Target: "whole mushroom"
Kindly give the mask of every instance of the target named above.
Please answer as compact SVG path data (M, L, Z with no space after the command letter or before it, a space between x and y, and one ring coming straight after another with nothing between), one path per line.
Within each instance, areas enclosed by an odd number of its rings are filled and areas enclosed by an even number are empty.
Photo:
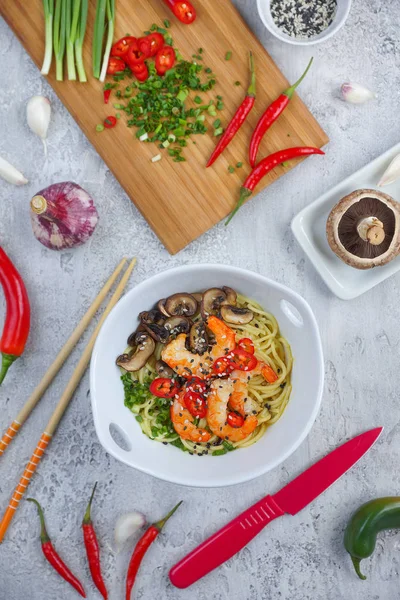
M355 191L341 199L333 208L327 220L326 231L328 243L335 254L348 265L358 269L366 269L387 264L400 253L400 204L387 194L371 189L362 189Z

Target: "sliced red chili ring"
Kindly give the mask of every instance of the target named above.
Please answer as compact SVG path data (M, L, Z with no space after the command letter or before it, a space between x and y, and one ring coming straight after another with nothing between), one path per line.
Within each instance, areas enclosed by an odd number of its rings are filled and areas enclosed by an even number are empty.
M184 402L186 407L189 411L192 416L200 418L204 418L207 413L207 403L204 397L198 393L189 391L184 395Z
M117 124L117 120L116 117L112 116L108 116L104 121L104 123L103 123L105 128L113 128Z
M135 75L137 79L141 82L143 82L147 80L149 76L149 72L148 68L146 64L144 64L142 70L132 71Z
M212 369L212 373L215 375L220 375L222 376L229 375L235 368L227 357L219 357L214 363Z
M111 93L111 89L107 89L103 91L104 103L107 104L108 104L110 97Z
M239 370L246 371L252 371L256 367L258 362L255 356L247 352L238 346L227 355L229 361L234 368Z
M163 47L165 42L164 38L162 34L158 32L154 32L146 36L150 43L150 45L151 51L150 56L155 56L159 50Z
M179 387L173 379L165 378L156 378L150 385L150 392L154 395L158 397L165 398L173 398L179 391Z
M152 56L152 50L151 41L148 36L140 38L137 41L138 46L140 50L144 54L146 58L148 58Z
M138 42L136 39L135 42L131 43L128 49L126 56L124 57L129 66L136 64L143 63L146 57L143 51L139 47Z
M155 60L156 70L159 75L164 75L168 70L172 68L175 62L176 55L174 49L170 46L165 46L160 49L157 53Z
M235 412L229 412L227 416L227 421L228 425L234 428L239 428L243 426L244 422L244 417L241 415Z
M137 42L137 38L131 36L127 36L122 38L113 44L110 55L113 57L124 57L127 53L129 49L130 43Z
M204 394L207 390L207 386L206 382L198 377L193 376L187 381L186 386L186 390L192 392L196 392L200 394Z
M196 18L196 12L193 5L187 0L164 0L171 9L174 14L182 23L187 24L191 24Z
M121 58L117 57L110 57L108 64L107 70L107 74L113 75L124 70L126 66L124 61Z
M243 338L241 339L240 339L237 345L244 350L250 354L254 354L255 350L253 342L250 338Z

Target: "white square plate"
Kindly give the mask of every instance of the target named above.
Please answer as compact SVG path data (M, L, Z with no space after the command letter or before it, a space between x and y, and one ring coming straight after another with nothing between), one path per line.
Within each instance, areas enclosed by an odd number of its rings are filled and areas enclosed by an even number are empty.
M377 158L350 176L302 210L292 221L291 228L297 240L320 275L332 292L341 299L350 300L364 293L400 270L400 255L384 266L365 270L358 270L347 265L338 258L330 248L326 238L326 221L333 206L343 197L357 189L369 188L377 190L377 183L387 167L396 155L400 153L400 142ZM384 192L398 199L400 187L400 180L382 188Z

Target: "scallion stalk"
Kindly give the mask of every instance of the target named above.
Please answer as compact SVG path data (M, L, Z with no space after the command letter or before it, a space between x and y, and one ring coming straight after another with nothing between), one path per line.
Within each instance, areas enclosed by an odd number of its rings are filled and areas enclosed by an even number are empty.
M78 21L76 33L75 48L76 64L78 73L79 81L82 82L86 82L87 80L86 74L83 61L83 45L86 32L87 19L88 11L88 0L82 0L81 2L79 19Z
M53 33L53 43L56 62L56 77L57 81L63 81L63 61L65 52L66 38L66 18L67 0L55 0L54 24Z
M75 43L77 35L78 25L80 17L81 4L81 0L73 0L71 20L70 38L73 44L74 43Z
M43 0L44 13L45 21L45 50L43 63L41 73L47 75L49 72L51 66L53 49L53 30L54 8L54 0Z
M109 59L110 54L113 41L114 32L115 16L115 0L107 0L106 12L108 23L108 29L106 42L101 71L100 76L100 81L104 82L108 65Z
M102 52L105 23L106 8L107 0L97 0L96 13L94 26L93 39L92 56L93 76L98 79L100 75Z
M67 60L68 80L76 80L75 58L74 51L74 44L72 40L71 34L72 24L72 16L73 6L74 0L65 0L66 4L66 48Z

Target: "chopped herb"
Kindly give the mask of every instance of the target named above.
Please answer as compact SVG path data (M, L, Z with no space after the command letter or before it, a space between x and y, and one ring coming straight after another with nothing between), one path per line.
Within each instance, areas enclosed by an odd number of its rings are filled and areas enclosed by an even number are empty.
M117 85L115 82L114 84L110 83L106 83L103 88L104 91L111 89L113 89L117 87Z
M235 168L230 165L229 164L228 169L229 173L233 173L235 172Z
M212 73L212 69L208 67L208 68L205 69L205 73L210 74Z
M117 112L115 115L116 118L119 119L121 118L121 113Z
M143 417L141 415L137 415L135 418L139 423L143 422Z
M213 451L212 454L214 456L218 456L222 455L227 454L228 450L225 448L222 449Z
M222 134L223 133L223 129L224 128L220 127L216 129L215 129L214 133L214 137L216 137Z
M219 99L216 105L216 107L218 110L222 110L224 107L224 103L220 100Z
M144 402L152 397L152 395L149 389L150 380L144 381L146 382L142 384L137 381L133 381L131 377L130 373L126 373L120 377L123 384L124 390L124 403L131 411L135 405L139 405L144 403Z
M230 51L228 51L225 56L225 60L229 61L232 57L232 52Z
M236 165L237 168L240 168L244 165L243 164L242 162L238 162Z
M169 29L167 28L170 28L171 24L169 20L167 19L166 19L163 21L165 28Z
M234 451L236 448L231 444L228 441L224 440L222 444L227 451Z
M213 125L215 129L219 128L221 124L221 120L220 119L216 119L213 124Z
M173 39L168 35L165 36L165 41L167 45L172 46L173 46Z
M197 94L194 98L194 102L197 104L201 104L202 102L201 96L200 98Z
M240 81L236 81L234 85L236 86L240 86L241 84L241 82Z
M199 54L202 54L203 52L203 48L200 47L198 50Z

